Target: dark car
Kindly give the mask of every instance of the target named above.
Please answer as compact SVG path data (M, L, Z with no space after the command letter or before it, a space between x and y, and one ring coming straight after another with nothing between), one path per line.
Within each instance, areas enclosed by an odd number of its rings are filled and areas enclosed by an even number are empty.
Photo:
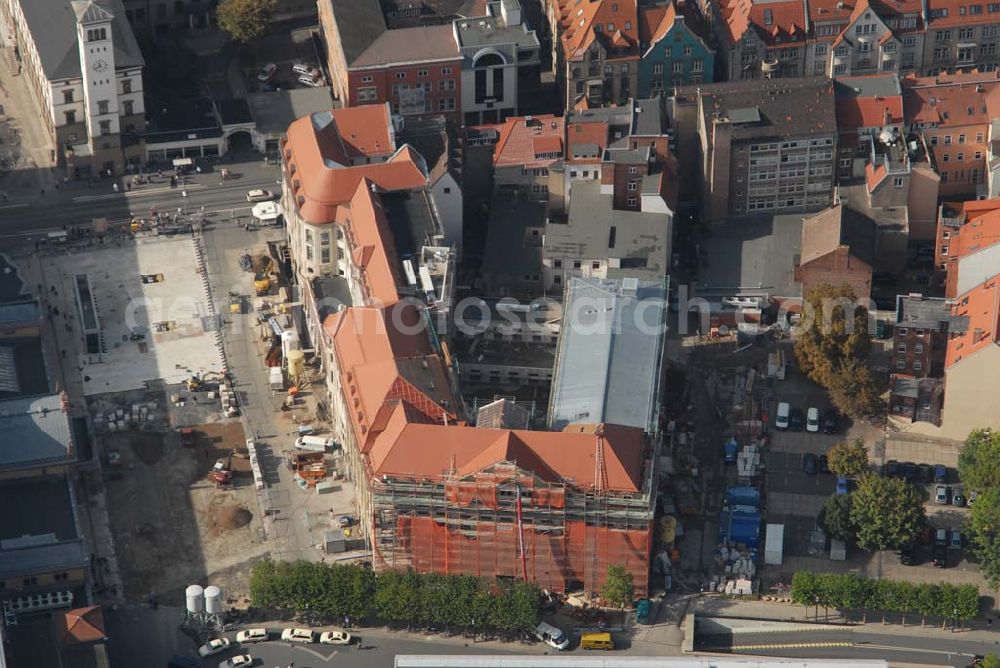
M811 453L805 453L802 457L802 469L804 473L812 475L817 473L817 459L815 455Z
M883 475L887 477L896 477L900 475L900 466L899 462L894 460L889 460L885 465L883 469Z
M899 554L901 564L907 566L914 565L915 561L916 544L912 543L907 543L900 547Z
M802 431L805 423L805 417L803 411L798 408L792 408L789 414L789 425L788 429L791 431Z
M837 433L839 426L839 419L838 414L834 411L831 410L824 413L822 419L822 431L826 434L833 434Z
M828 459L828 455L821 455L819 458L819 472L822 473L827 474L831 472L829 468Z
M915 481L917 477L917 466L909 461L900 465L900 474L903 479L909 482Z
M955 489L952 495L951 504L956 507L964 507L966 504L966 498L960 489Z
M932 466L925 464L920 464L918 467L918 480L922 483L931 483L933 480L934 474Z
M932 551L932 559L934 567L943 568L947 567L947 549L944 545L934 544Z
M947 468L942 465L934 465L934 483L945 483L947 478Z

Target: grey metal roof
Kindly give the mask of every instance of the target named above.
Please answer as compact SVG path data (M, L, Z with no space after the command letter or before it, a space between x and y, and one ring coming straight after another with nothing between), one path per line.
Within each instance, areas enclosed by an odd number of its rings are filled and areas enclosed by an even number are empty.
M329 111L333 105L329 87L319 87L265 92L251 93L248 97L252 117L258 131L266 136L278 137L284 134L291 123L298 118L311 115L316 112Z
M967 331L969 318L965 316L958 316L952 315L952 306L945 298L927 297L917 294L908 295L897 295L896 322L897 326L931 329L936 331L961 332Z
M958 266L957 295L962 295L1000 273L1000 242L963 257L959 261Z
M633 126L630 134L640 136L657 136L663 134L665 117L664 110L658 98L634 100Z
M530 200L506 194L500 191L494 197L490 213L487 232L487 238L482 267L484 273L499 274L539 274L541 270L542 249L540 236L535 246L531 230L538 229L540 235L546 220L546 202Z
M545 229L545 256L550 258L594 260L605 259L617 259L620 263L620 269L609 270L609 275L638 277L647 280L659 280L666 275L671 235L668 219L664 214L614 209L612 195L601 195L598 181L580 181L573 183L568 217L562 222L550 220Z
M465 47L482 46L494 46L508 44L515 44L519 46L539 46L539 40L534 30L530 30L526 24L519 24L508 26L501 16L492 17L477 17L456 21L455 28L460 45Z
M599 156L600 148L597 144L591 143L570 143L570 154L572 158L595 158Z
M834 80L834 89L837 97L888 97L901 95L901 89L898 78L894 73L890 75L879 75L856 77L840 77Z
M73 0L71 3L78 21L83 24L107 22L115 18L108 10L100 5L98 0Z
M26 301L28 302L0 304L0 325L27 323L38 322L41 318L41 311L37 301Z
M704 297L753 296L801 297L801 287L794 279L794 268L801 250L802 215L767 216L719 225L712 228L712 236L703 241L704 254L712 259L708 265L700 268L696 288L697 295Z
M706 84L680 90L692 94L701 94L706 127L711 127L715 118L728 119L733 123L732 132L733 140L833 134L837 132L832 82L824 77L806 77L802 78L782 78L770 80L748 80ZM747 110L755 107L760 120L755 122Z
M85 567L89 561L82 540L59 542L16 549L0 549L0 580L81 567Z
M330 3L332 15L337 25L337 31L346 62L350 65L387 29L378 0L320 0Z
M451 25L435 25L385 30L373 38L361 52L348 61L352 68L374 67L390 64L413 64L424 62L441 61L460 58L458 47L454 39ZM354 29L349 25L349 31Z
M47 396L18 398L0 402L0 432L5 436L0 444L0 467L25 465L37 462L42 463L55 460L64 460L73 455L73 444L69 415L63 408L60 394Z
M663 344L666 295L665 282L641 282L634 280L571 279L568 288L549 414L550 429L559 430L572 423L608 423L654 430L657 412L660 359Z
M650 161L651 153L651 148L645 145L644 147L635 149L617 148L609 148L604 151L603 161L619 164L644 164Z
M50 82L82 76L77 39L77 16L70 0L19 0L31 35L39 54L44 72ZM84 10L89 18L96 18L96 12L101 11L113 16L111 32L115 50L114 54L116 69L133 69L144 64L142 55L126 16L121 0L95 0L100 6Z

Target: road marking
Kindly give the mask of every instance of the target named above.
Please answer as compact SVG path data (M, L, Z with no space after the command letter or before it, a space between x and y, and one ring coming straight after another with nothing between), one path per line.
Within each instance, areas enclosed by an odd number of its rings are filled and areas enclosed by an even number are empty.
M152 195L176 191L179 195L181 191L206 188L203 184L191 184L184 186L159 188L148 190L140 190L98 195L86 195L74 197L72 201L77 202L99 201L118 198L123 196L130 198Z
M860 649L870 649L887 650L903 652L911 652L925 654L938 654L952 656L976 656L974 654L958 651L938 650L886 645L877 645L861 641L854 643L854 646Z
M10 209L23 208L29 206L29 203L19 203L15 204L0 206L0 210Z
M777 644L743 645L732 645L728 648L733 651L749 651L762 650L785 649L816 648L852 647L853 643L845 641L840 642L793 643Z

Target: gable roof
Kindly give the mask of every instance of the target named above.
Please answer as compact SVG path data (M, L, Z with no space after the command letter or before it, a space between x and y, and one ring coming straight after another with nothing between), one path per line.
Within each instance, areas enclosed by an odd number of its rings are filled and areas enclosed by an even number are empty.
M805 3L798 0L779 0L771 2L754 2L754 0L729 0L721 9L723 33L731 45L741 40L748 30L752 29L758 37L768 45L780 42L784 44L802 41L807 37L805 10Z
M75 644L96 642L107 639L102 609L99 605L69 610L55 614L55 620L57 639L61 644Z
M928 123L942 127L989 123L991 119L988 107L988 95L1000 86L1000 72L981 73L973 71L965 73L940 74L934 77L918 77L910 75L901 80L904 103L904 114L908 124Z
M106 7L101 6L100 0L72 0L71 4L75 14L79 23L86 25L86 24L107 22L113 20L114 16Z
M352 69L358 68L381 67L397 64L410 64L456 60L461 58L459 47L455 40L452 23L387 30L380 34L348 63ZM355 0L361 4L368 0Z
M874 266L874 258L877 229L875 222L866 216L844 205L836 205L804 219L802 228L801 265L805 265L834 252L842 246L848 247L851 255L864 262L870 267Z
M880 127L887 124L900 124L904 121L902 93L898 78L894 75L876 75L871 77L839 78L834 83L836 113L838 128L842 131L855 131L860 128Z
M596 39L608 46L620 49L634 47L639 43L637 2L633 0L590 0L586 2L564 3L560 20L563 28L561 43L566 60L578 60Z
M500 128L500 135L494 148L493 167L524 166L546 166L562 158L562 143L564 131L564 118L548 114L537 116L509 117ZM557 157L536 158L536 156L542 154L559 153Z
M346 62L350 66L387 29L379 2L375 0L319 0L330 5L329 13L333 18L336 27L338 40Z

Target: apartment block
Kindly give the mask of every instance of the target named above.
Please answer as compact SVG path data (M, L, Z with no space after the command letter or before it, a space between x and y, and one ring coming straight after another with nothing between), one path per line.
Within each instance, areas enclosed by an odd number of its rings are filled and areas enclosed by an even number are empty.
M697 138L701 199L705 219L711 221L762 213L786 213L816 211L831 205L837 150L837 133L832 81L821 77L764 81L740 81L702 86L696 89L682 89L681 95L696 107L698 113L684 116L695 124L696 132L679 128L678 133Z

